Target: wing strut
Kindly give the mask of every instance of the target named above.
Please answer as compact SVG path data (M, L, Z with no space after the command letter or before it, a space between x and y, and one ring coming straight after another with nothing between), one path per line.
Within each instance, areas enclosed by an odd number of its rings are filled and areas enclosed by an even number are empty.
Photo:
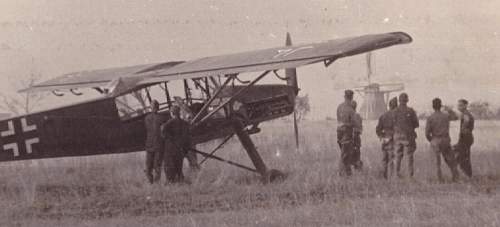
M165 94L167 101L168 107L171 108L172 106L172 102L170 94L168 88L167 82L164 82L164 88Z
M190 123L193 124L200 118L204 111L205 112L207 110L210 105L215 99L218 95L228 83L232 80L233 76L228 76L226 80L223 85L218 88L218 89L213 95L204 105L196 115L191 121Z
M203 156L207 158L210 158L215 159L240 168L254 172L259 173L257 170L244 165L227 160L224 159L219 157L212 154L206 153L193 148L188 149Z
M203 82L205 82L205 86L207 97L208 98L210 98L211 97L210 92L209 80L208 77L205 77L205 81Z
M184 87L186 102L189 106L190 104L191 106L192 102L191 96L192 96L191 92L191 88L189 86L187 79L183 79Z
M213 155L214 155L214 153L218 150L234 136L234 133L230 135L225 138L216 148L212 150L213 151L208 154ZM209 157L207 156L198 164L200 165L204 163Z
M248 90L248 88L253 86L253 85L259 81L264 77L271 71L269 70L267 70L255 79L242 89L241 89L238 91L230 98L218 106L208 114L201 119L200 121L193 125L195 126L192 127L195 127L204 122L227 104L231 102L236 98ZM217 96L214 95L212 98ZM196 121L191 121L194 122Z
M205 81L205 86L202 85L198 79L194 79L192 80L194 83L196 88L202 89L201 90L206 96L206 97L210 98L210 92L208 86L208 84L207 84L205 79L204 83Z

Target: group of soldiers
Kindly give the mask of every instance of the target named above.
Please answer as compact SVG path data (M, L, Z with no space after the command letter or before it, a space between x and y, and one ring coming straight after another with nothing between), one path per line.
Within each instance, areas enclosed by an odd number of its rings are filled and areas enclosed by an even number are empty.
M183 182L184 178L182 170L184 156L188 159L191 168L199 169L195 154L191 150L192 144L189 130L190 124L181 118L181 109L178 105L170 107L170 117L158 113L160 104L156 101L152 101L152 111L145 117L145 125L147 133L146 144L146 166L145 173L150 183L158 182L161 178L162 166L168 183ZM472 132L474 128L474 118L467 109L468 102L464 98L458 101L458 115L448 107L442 108L442 102L438 97L431 101L434 113L427 118L425 133L426 138L430 143L436 166L436 171L439 181L443 180L441 169L441 155L452 172L452 181L458 180L458 165L467 177L472 177L472 171L470 157L470 149L474 140ZM417 134L415 130L420 126L415 110L407 105L409 98L406 93L401 93L398 98L391 99L389 103L389 110L379 117L376 132L382 143L382 176L387 179L394 173L394 163L397 177L401 177L401 161L406 155L408 163L408 173L411 178L414 174L414 154L417 147L416 142ZM361 170L363 166L360 156L362 127L362 117L356 112L357 104L353 99L355 93L351 90L346 90L344 95L345 101L337 107L337 141L341 151L339 167L339 175L352 176L352 169ZM452 120L460 120L460 130L458 143L452 147L449 132Z
M467 177L472 177L472 171L470 157L470 149L473 143L474 118L467 109L468 101L464 99L458 100L459 115L447 107L443 108L441 99L436 98L431 101L434 113L427 118L425 133L426 138L430 143L438 179L443 180L441 169L441 155L451 170L453 182L458 179L458 165ZM420 126L415 110L408 106L409 98L406 93L401 93L398 98L391 99L389 103L389 110L379 117L376 132L382 143L382 176L387 179L394 173L394 161L396 166L396 175L401 178L401 161L406 155L408 163L408 174L412 179L414 174L414 154L417 148L416 143L417 134L415 130ZM360 135L362 131L361 117L356 112L356 103L353 99L354 94L353 90L346 90L344 95L345 101L337 107L337 138L341 153L339 168L339 175L352 175L351 167L361 169L360 151L361 143ZM450 123L454 120L460 120L460 130L458 143L452 147L449 133Z
M152 184L159 181L161 178L162 166L165 173L167 183L177 183L185 181L182 170L184 156L188 159L191 168L198 169L196 155L190 151L192 144L189 129L190 124L181 118L181 107L173 105L170 109L170 117L159 113L159 103L154 100L151 107L152 111L145 118L145 127L147 132L146 145L146 167L145 171L148 181Z

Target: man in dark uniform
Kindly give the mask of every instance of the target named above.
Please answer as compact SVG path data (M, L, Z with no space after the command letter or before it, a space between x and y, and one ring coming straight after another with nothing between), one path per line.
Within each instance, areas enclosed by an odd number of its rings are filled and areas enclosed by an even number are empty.
M363 128L362 123L362 118L359 113L356 112L357 102L353 100L351 103L353 108L355 112L353 119L353 154L352 158L353 158L351 162L355 169L357 170L361 170L363 165L363 163L360 156L361 155L360 151L361 145L361 136Z
M407 106L409 99L407 93L401 93L399 97L399 106L395 110L394 138L394 142L396 154L396 171L398 176L401 177L400 171L401 167L401 161L404 155L406 155L408 160L408 172L410 177L413 177L414 173L414 153L416 149L416 144L415 140L417 136L415 129L419 127L419 122L415 111L411 108Z
M378 123L376 127L376 133L379 138L382 142L381 148L383 153L382 164L382 174L385 179L388 179L389 175L389 170L391 174L393 173L394 153L394 137L393 139L394 132L395 114L395 110L398 106L396 97L395 97L389 101L389 111L385 112L384 114L379 117Z
M159 103L154 99L151 106L152 110L145 118L145 125L147 136L145 145L146 147L146 167L145 172L149 182L153 183L161 179L161 167L163 159L163 142L161 139L160 125L164 122L165 118L158 113L159 107Z
M185 156L191 145L189 129L189 123L180 118L180 107L176 106L172 106L171 111L170 109L172 119L168 121L161 126L161 131L162 135L165 140L164 157L165 173L168 183L173 183L182 182L184 178L182 170L183 164L183 159Z
M449 132L450 122L455 114L449 109L444 109L449 112L444 114L441 110L441 101L439 98L435 98L432 102L432 106L435 112L427 119L425 131L426 139L430 142L433 155L435 159L437 175L439 181L443 181L441 169L441 154L451 171L452 175L452 180L456 182L458 175L455 159L453 152L451 148Z
M457 153L457 162L464 173L466 175L469 177L472 177L472 170L470 156L470 149L474 141L473 134L472 132L474 128L474 118L467 108L468 104L468 101L464 99L460 99L458 102L458 109L460 112L460 130L458 142L454 147L454 148Z
M345 175L350 176L352 173L350 168L353 152L353 120L355 112L352 106L353 97L354 93L352 90L345 90L344 102L337 107L337 141L341 150L341 154L339 166L339 175Z

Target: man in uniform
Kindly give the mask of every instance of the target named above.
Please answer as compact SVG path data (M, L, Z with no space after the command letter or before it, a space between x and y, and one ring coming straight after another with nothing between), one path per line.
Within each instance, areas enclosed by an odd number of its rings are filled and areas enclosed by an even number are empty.
M165 173L168 183L173 183L182 182L184 178L182 170L183 164L183 160L185 156L191 145L189 129L189 123L180 118L180 106L172 106L170 111L172 119L168 121L161 126L161 132L164 139L165 139L164 156Z
M462 170L469 178L472 177L472 170L470 156L470 149L474 141L473 134L472 132L474 128L474 118L467 108L468 104L468 101L464 99L460 99L458 102L458 109L460 112L460 129L458 143L453 147L457 153L457 161L460 166Z
M453 118L454 114L451 109L444 109L449 113L442 113L441 108L442 104L440 98L435 98L432 102L432 106L434 110L434 113L428 117L426 124L425 133L426 138L430 143L433 157L435 157L437 176L439 181L443 181L441 169L441 154L451 171L452 175L452 180L456 182L458 175L455 159L453 152L451 149L449 130L450 122Z
M146 167L145 172L148 180L151 184L161 179L161 167L163 159L163 143L161 139L160 125L164 122L164 117L158 113L159 107L159 103L154 99L151 106L152 110L145 118L145 125L147 136L145 146L146 144Z
M404 155L406 155L408 160L408 172L410 177L413 177L414 173L414 158L413 156L416 149L416 144L415 140L417 136L415 129L419 127L419 122L415 111L411 108L407 106L409 99L407 93L401 93L399 97L399 106L395 110L394 138L394 142L397 159L396 160L396 171L398 176L401 177L400 171L401 167L401 161Z
M395 110L398 106L396 97L395 97L389 101L389 111L385 112L384 114L379 117L378 123L376 127L376 133L379 138L382 142L382 150L383 154L382 163L382 174L385 179L388 179L389 173L393 174L394 150L394 141L393 137L394 133L395 113Z
M361 143L362 125L362 118L359 113L356 112L357 102L353 100L351 103L353 108L355 112L353 119L353 149L352 164L356 170L361 170L363 165L363 162L361 161L360 154Z
M354 93L352 90L345 90L344 102L340 104L337 108L337 124L338 122L337 131L337 141L341 150L341 154L339 166L339 175L345 175L350 176L352 173L350 168L353 152L353 120L355 112L352 106L353 97Z

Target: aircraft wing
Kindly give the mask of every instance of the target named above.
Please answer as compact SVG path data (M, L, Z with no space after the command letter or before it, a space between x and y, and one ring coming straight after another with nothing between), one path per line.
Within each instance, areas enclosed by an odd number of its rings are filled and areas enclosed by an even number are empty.
M95 87L104 86L116 79L127 77L133 77L138 81L136 86L174 80L240 73L293 68L326 60L333 61L339 58L355 55L399 44L409 43L413 40L408 34L401 32L368 35L332 40L325 42L273 48L197 59L185 62L169 62L99 70L70 73L28 88L22 91L41 91L87 87Z
M136 77L142 73L140 72L156 69L172 67L183 62L177 61L167 62L151 64L137 65L133 66L112 68L95 70L76 72L69 73L41 83L34 85L30 87L19 91L21 92L31 92L46 91L94 87L101 87L110 85L113 81L121 78Z
M360 36L356 37L332 40L320 43L281 47L235 54L202 58L186 62L167 69L161 69L149 72L141 84L155 83L163 81L229 74L262 71L289 68L293 68L326 60L335 60L339 58L355 55L399 44L409 43L413 40L408 34L401 32L390 33Z

